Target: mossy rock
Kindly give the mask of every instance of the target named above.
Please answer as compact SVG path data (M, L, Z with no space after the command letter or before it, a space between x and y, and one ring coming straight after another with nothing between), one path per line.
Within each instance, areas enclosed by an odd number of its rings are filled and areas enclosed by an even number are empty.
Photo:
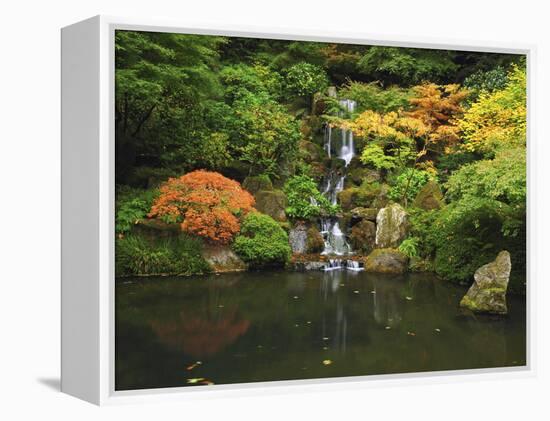
M376 221L377 215L379 211L378 209L374 208L357 207L357 208L352 209L350 213L351 215L352 220L358 221L365 220L372 221Z
M374 249L376 236L376 225L372 221L366 220L362 220L362 221L353 226L351 230L350 239L351 245L353 249L362 253L367 254L371 252Z
M480 267L475 273L474 278L475 280L461 301L459 306L467 308L473 312L497 314L507 314L506 294L510 276L511 268L511 262L510 253L504 250L500 252L494 261Z
M407 236L410 226L407 212L398 204L394 203L380 210L378 213L376 221L377 230L376 235L376 246L380 248L398 247Z
M202 255L215 273L235 272L247 270L248 266L232 249L229 245L217 245L205 244L202 251Z
M323 251L325 246L323 237L320 232L316 226L312 225L307 230L307 253L319 253Z
M418 193L413 203L413 206L421 209L428 210L440 209L444 205L443 199L443 195L439 186L437 182L431 180L426 183Z
M346 184L350 186L360 186L365 183L370 184L379 182L381 178L381 175L378 171L363 167L359 167L354 169L350 169L346 178Z
M245 178L242 185L244 189L245 189L254 195L261 190L265 191L269 191L273 190L273 185L269 177L265 175L258 176L249 176Z
M302 140L299 144L299 148L301 155L306 163L319 162L323 160L324 154L323 149L318 145L310 141Z
M388 248L384 249L375 249L365 258L364 263L365 271L370 272L393 274L401 274L407 271L408 263L408 257L396 249Z
M368 208L374 208L383 207L387 201L387 190L383 187L385 186L378 183L364 183L359 187L352 187L345 189L338 193L338 199L341 206L344 211L350 211L355 208L361 207Z
M256 202L255 208L260 212L269 215L278 222L282 222L286 221L285 209L287 205L286 195L281 190L260 190L254 195Z

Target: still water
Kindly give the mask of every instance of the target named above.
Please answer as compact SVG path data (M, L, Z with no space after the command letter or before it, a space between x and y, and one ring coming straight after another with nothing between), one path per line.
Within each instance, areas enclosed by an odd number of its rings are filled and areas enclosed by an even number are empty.
M116 286L116 390L317 378L526 365L526 309L524 297L508 296L509 315L505 319L461 313L457 305L467 289L441 281L429 274L413 274L397 277L339 270L330 272L250 272L189 278L120 279Z

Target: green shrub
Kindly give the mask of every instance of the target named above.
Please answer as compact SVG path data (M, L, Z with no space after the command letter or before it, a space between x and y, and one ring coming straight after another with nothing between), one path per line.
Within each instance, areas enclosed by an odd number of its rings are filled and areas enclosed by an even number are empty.
M126 233L130 231L132 227L139 220L145 218L151 207L152 203L158 194L158 190L155 189L147 190L134 189L125 187L118 187L116 193L115 216L115 230L117 234Z
M412 96L410 90L401 88L394 85L384 89L378 82L374 82L366 83L353 81L349 81L339 90L339 97L357 101L357 111L361 112L368 109L383 113L393 111L410 108L409 100Z
M320 92L327 88L329 83L326 73L321 67L305 62L301 62L291 66L286 72L285 77L285 86L287 91L291 94L302 97L307 97L312 95L317 92Z
M238 255L253 268L284 266L290 257L291 251L288 241L288 235L280 225L273 219L269 216L256 212L252 212L247 215L242 224L240 233L235 239L233 248Z
M288 205L285 211L290 218L299 219L309 219L314 218L323 213L329 215L333 215L337 213L340 208L336 205L332 205L327 198L320 193L315 182L311 177L304 175L291 177L286 183L284 187L284 191L287 197Z
M210 272L210 267L201 254L202 244L200 240L182 234L176 237L165 238L157 240L149 240L142 236L136 235L127 235L116 240L115 263L116 276L143 275L168 274L181 275L203 274Z
M407 203L412 202L418 193L429 180L434 178L432 175L425 171L412 168L408 168L397 176L393 181L393 185L390 189L388 195L390 199L400 202L403 200Z
M419 241L416 237L410 237L406 239L399 245L398 249L402 252L402 253L406 255L410 258L419 256L418 255L418 249Z

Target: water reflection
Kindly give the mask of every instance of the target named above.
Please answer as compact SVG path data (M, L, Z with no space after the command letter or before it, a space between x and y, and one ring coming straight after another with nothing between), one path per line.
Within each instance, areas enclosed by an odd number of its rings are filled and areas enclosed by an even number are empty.
M455 369L525 364L525 301L517 296L509 299L510 317L494 319L460 314L457 304L466 290L425 275L395 277L340 270L338 271L297 273L279 272L246 273L185 279L171 278L140 280L116 284L116 390L186 385L189 378L204 377L216 383L227 383ZM199 366L193 365L198 359L203 363Z

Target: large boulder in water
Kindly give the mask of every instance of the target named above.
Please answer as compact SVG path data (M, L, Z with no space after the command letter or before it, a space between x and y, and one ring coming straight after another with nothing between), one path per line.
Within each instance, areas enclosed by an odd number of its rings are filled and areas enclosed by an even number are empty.
M480 267L474 274L474 282L460 303L460 307L464 307L474 312L498 314L507 314L506 294L511 268L511 260L509 252L504 250L500 252L494 261Z
M376 220L377 229L376 230L376 239L375 243L377 248L394 248L399 246L399 245L405 238L409 229L408 216L405 210L398 204L393 204L381 209L378 213Z
M426 210L430 210L439 209L443 206L443 195L439 186L437 182L433 181L428 181L422 188L417 195L413 203L413 206Z
M408 257L396 249L387 248L385 249L375 249L368 255L364 262L364 271L391 274L402 274L407 270L408 264Z
M375 224L371 221L365 219L360 222L354 225L351 230L350 238L350 242L353 249L359 251L363 253L367 253L371 252L375 245L376 232L376 228Z
M282 222L286 221L286 217L285 210L287 203L286 195L281 190L259 190L254 195L256 202L255 208L260 212L268 215L277 221Z

